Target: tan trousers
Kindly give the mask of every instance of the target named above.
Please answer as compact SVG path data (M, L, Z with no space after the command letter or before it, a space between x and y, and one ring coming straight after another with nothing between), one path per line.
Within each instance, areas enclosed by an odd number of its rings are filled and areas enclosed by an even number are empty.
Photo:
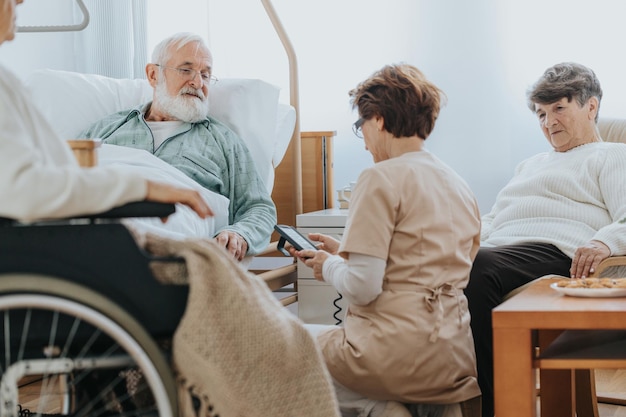
M382 410L387 401L373 400L353 391L333 379L333 383L335 390L342 417L378 417L376 411L380 409ZM413 417L462 417L461 409L459 403L440 405L426 404L419 404L411 405L410 409ZM307 330L316 340L319 333L323 331L338 326L330 325L304 324ZM381 406L375 407L380 404Z

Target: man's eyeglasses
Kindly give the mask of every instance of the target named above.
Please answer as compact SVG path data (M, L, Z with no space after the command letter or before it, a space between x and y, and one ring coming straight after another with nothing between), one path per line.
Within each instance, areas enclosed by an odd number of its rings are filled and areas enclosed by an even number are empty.
M353 132L357 137L362 139L363 137L362 127L363 123L367 120L365 118L361 117L352 125Z
M169 69L177 72L180 77L186 81L190 81L195 79L198 73L205 84L215 84L218 80L215 76L211 75L211 73L207 71L198 71L193 69L187 68L183 68L167 67L159 64L155 64L155 65L164 69Z

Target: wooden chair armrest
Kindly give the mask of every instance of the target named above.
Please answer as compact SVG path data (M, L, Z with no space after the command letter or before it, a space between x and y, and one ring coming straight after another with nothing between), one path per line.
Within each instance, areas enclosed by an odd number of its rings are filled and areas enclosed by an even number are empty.
M610 267L617 266L626 266L626 256L614 256L608 258L601 261L596 270L592 276L595 277L599 277L603 271Z
M266 249L263 250L263 251L256 255L254 256L261 256L271 254L275 252L278 252L277 247L278 242L276 241L274 242L270 242Z
M293 290L294 294L284 297L280 299L281 305L286 306L292 304L298 301L297 288L297 266L295 263L257 274L266 284L271 291L278 291L287 286L293 284Z
M294 294L280 299L281 304L284 306L297 302L297 265L295 259L292 258L293 262L287 265L282 266L267 270L259 269L250 269L248 270L261 278L267 285L271 291L279 291L283 288L289 285L294 285ZM271 255L275 253L281 257L285 256L277 249L278 242L271 242L265 250L255 256Z
M296 282L297 280L296 272L297 268L297 264L291 264L257 274L257 276L264 280L270 289L270 290L274 291L285 286Z

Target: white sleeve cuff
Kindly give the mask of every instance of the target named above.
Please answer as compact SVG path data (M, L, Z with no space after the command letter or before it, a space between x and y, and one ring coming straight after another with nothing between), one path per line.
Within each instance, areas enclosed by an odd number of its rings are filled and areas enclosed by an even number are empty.
M364 305L368 304L375 299L382 291L382 286L386 264L385 260L366 255L351 253L348 262L338 255L334 255L326 259L323 266L322 273L324 281L331 283L351 304Z

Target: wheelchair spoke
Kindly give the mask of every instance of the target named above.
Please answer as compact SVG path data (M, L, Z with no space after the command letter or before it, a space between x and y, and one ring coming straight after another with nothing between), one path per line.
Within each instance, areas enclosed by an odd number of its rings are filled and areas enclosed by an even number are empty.
M4 388L0 394L0 415L12 416L19 405L29 416L104 417L171 417L175 415L175 383L170 369L160 352L159 347L133 318L120 310L115 304L100 298L89 290L69 284L50 284L55 278L17 275L10 278L11 282L6 293L0 291L0 308L3 324L0 345L0 375ZM55 294L44 293L52 287ZM85 300L90 300L91 304L85 304Z
M119 384L124 379L118 375L93 398L74 416L77 417L83 417L87 415L91 417L98 417L108 411L122 411L116 406L120 403L112 396L110 394L115 392L113 387ZM102 403L104 405L96 411L95 406ZM107 400L104 398L107 396L112 397ZM109 409L113 407L113 410Z
M10 365L10 320L8 315L8 311L5 311L4 316L4 329L5 351L5 367L7 370Z
M82 322L78 317L76 317L73 323L69 333L64 347L62 353L61 351L60 357L64 358L67 357L70 348L76 335L76 333L79 327Z
M120 350L120 346L114 343L107 349L103 352L98 354L98 358L107 358L113 356L113 354ZM85 346L78 355L75 356L75 360L79 360L83 359L88 356L89 350ZM90 369L86 369L78 374L75 380L75 384L78 384L83 378L89 374ZM95 331L90 340L90 346L94 343L97 337L101 335L101 331Z
M55 345L56 336L58 328L59 311L54 311L53 316L52 323L50 326L50 330L48 344L47 346L49 350L48 352L44 352L47 356L51 357L56 356L52 350Z
M22 361L26 347L27 338L30 327L31 317L32 313L32 309L27 309L25 315L24 319L24 323L22 329L20 344L20 347L17 356L17 361Z
M84 345L82 350L77 354L76 358L77 358L81 359L85 357L86 353L89 352L95 342L100 335L101 333L100 329L95 329L88 341Z
M47 407L53 396L57 394L56 387L58 383L54 380L59 378L57 375L56 379L54 376L44 375L41 381L39 400L37 410L37 414L43 414L47 409Z

